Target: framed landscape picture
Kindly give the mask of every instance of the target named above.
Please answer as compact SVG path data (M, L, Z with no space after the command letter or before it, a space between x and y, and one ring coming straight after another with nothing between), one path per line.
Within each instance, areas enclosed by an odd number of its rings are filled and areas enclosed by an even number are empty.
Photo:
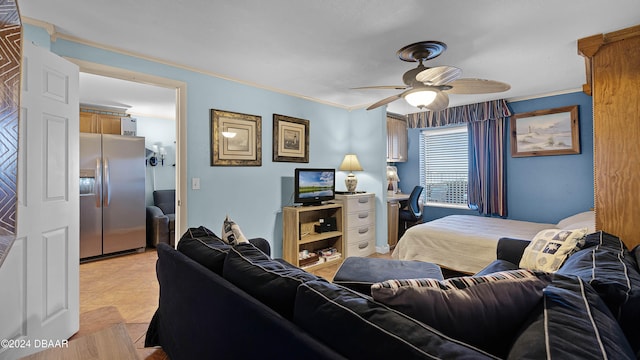
M510 119L511 143L511 157L519 157L576 154L580 153L578 105L529 112L512 115Z
M274 114L273 117L273 162L290 162L309 163L309 120L299 119L282 115Z
M262 166L261 138L261 116L251 115L213 109L211 109L211 166Z

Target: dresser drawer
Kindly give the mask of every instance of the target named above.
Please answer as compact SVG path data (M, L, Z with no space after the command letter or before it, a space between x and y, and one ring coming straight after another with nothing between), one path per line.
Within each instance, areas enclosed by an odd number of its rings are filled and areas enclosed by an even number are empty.
M346 240L347 238L346 244L351 245L355 243L359 243L363 241L369 241L373 240L375 243L375 229L374 225L367 225L362 227L352 228L346 231Z
M350 244L347 245L347 257L365 257L374 253L375 253L375 238L373 238L368 241L365 240Z
M375 213L372 211L359 211L361 212L346 214L346 228L348 229L357 228L370 225L375 223Z
M358 197L353 197L346 199L345 206L347 213L351 213L363 211L368 211L375 208L375 196L360 196Z

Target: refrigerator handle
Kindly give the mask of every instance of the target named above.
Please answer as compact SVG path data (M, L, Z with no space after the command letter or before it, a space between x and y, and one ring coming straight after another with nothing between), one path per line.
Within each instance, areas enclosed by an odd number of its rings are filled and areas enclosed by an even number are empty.
M102 181L101 158L97 156L96 161L95 174L94 193L96 209L101 207L102 193Z
M111 192L110 185L110 178L109 159L105 157L103 165L104 173L104 198L103 203L104 203L103 207L108 207L110 203L110 196Z

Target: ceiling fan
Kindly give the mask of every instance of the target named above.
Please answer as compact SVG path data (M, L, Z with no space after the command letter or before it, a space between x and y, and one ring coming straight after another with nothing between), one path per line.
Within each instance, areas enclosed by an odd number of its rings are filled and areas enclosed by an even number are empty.
M510 89L510 85L502 82L482 79L468 78L460 78L463 70L452 66L439 66L430 68L423 65L424 61L432 59L440 55L447 47L445 43L434 41L423 41L403 47L396 52L401 60L409 62L420 62L417 67L404 73L403 78L405 85L393 86L373 86L353 88L354 89L389 89L404 90L403 92L383 99L369 106L366 110L371 110L399 99L404 98L410 105L434 111L446 109L450 101L448 94L476 94L502 92Z

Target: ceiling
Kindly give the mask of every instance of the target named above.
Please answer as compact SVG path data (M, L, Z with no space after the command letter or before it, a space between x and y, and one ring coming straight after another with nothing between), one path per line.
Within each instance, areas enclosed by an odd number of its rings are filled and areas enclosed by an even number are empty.
M116 110L137 116L144 116L163 119L175 119L176 113L176 90L135 82L86 73L80 73L80 103L97 108L107 108Z
M233 80L350 109L364 108L385 97L397 94L400 90L354 90L350 88L379 85L402 85L402 74L417 65L397 59L396 51L406 45L427 39L445 42L449 48L441 55L427 62L427 66L451 65L463 69L463 77L496 80L510 84L512 89L503 93L478 95L450 95L450 107L500 98L512 99L578 90L585 81L584 59L577 54L576 39L640 24L640 0L536 0L520 1L498 0L462 0L452 1L430 0L324 0L320 1L288 0L136 0L18 0L22 16L52 24L60 37L80 39ZM388 105L387 111L404 114L420 111L400 99ZM134 91L131 98L110 100L135 106L138 91ZM97 93L89 95L97 102L102 95Z

